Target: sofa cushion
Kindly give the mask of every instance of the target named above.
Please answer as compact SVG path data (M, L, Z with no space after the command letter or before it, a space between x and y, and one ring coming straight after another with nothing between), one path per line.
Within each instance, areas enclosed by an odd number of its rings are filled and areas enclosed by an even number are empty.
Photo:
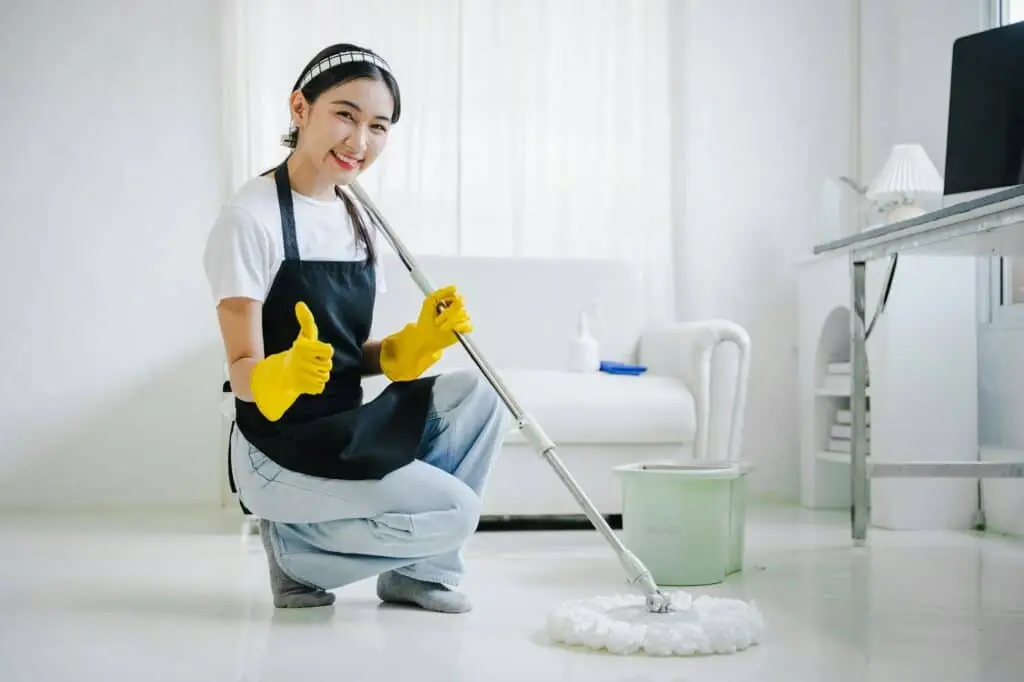
M605 373L574 373L551 370L512 369L498 372L512 395L556 444L691 443L694 439L695 415L692 395L681 381L670 377L647 375L634 376L612 375ZM515 429L506 442L525 442L525 438Z
M498 374L512 395L556 444L692 443L695 436L695 412L693 397L680 379L647 374L636 376L614 375L601 372L583 374L555 370L499 369ZM377 396L387 383L385 378L378 376L364 379L365 401ZM525 439L513 425L506 443L526 443Z

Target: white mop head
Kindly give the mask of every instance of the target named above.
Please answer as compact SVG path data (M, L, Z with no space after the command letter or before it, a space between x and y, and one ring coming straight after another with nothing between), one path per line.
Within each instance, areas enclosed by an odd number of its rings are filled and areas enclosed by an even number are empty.
M763 618L755 605L740 600L702 596L693 599L689 593L681 591L672 595L674 612L666 614L649 613L642 596L632 594L600 597L566 602L548 616L547 633L557 643L599 650L604 649L617 654L645 653L660 656L684 656L706 654L728 654L744 650L758 643L764 628Z

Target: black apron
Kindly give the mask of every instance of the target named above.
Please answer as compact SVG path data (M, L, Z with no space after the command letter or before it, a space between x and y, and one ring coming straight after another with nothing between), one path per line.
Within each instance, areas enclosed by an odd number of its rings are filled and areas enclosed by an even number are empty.
M319 339L334 347L333 364L329 379L321 395L302 394L276 423L265 418L254 403L235 399L237 426L248 442L285 469L314 476L353 480L378 479L416 459L432 399L434 375L388 385L376 399L363 405L362 370L362 348L371 331L376 294L375 266L369 260L351 261L302 261L299 257L291 190L286 161L274 170L283 233L284 259L263 304L262 321L265 357L291 348L300 330L294 307L298 301L306 302L318 326Z

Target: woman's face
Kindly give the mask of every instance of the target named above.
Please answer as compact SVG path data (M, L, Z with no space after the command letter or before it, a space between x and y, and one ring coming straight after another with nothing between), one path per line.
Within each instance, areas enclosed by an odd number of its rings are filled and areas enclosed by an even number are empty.
M383 150L388 136L394 103L390 90L384 82L368 78L358 78L333 87L323 92L311 106L300 92L293 93L291 100L292 117L299 131L295 153L300 154L319 169L324 180L337 185L347 185L372 164Z

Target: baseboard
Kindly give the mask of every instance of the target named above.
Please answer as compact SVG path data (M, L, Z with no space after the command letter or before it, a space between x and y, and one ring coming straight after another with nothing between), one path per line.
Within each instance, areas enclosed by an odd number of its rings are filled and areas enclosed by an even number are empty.
M1019 539L1024 538L1024 479L1016 478L987 478L981 480L981 494L982 508L984 512L987 532ZM1024 450L1011 448L983 446L980 449L980 460L987 462L1017 462L1024 461Z
M477 532L528 531L557 531L580 530L596 530L590 520L584 514L574 515L507 516L482 516L478 525ZM602 516L613 530L619 530L623 527L621 514L611 514Z

